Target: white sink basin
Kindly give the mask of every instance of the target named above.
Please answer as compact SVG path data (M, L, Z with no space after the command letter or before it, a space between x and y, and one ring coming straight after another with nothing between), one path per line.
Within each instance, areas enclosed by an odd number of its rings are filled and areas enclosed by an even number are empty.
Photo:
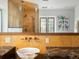
M22 49L18 49L16 52L18 56L22 59L34 59L38 54L39 52L40 54L40 49L36 48L20 48Z

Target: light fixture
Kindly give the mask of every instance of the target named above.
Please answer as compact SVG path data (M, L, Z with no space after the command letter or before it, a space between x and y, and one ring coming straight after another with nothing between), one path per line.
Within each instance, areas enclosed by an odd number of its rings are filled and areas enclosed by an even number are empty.
M49 1L47 0L42 0L45 1Z
M47 6L42 6L42 8L47 8Z

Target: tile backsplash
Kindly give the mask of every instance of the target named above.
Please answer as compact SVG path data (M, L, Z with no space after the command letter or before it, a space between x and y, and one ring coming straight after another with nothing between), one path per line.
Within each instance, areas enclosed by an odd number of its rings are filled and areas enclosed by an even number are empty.
M54 35L51 35L47 36L43 35L21 35L17 34L19 35L0 35L0 46L4 46L2 45L7 46L5 45L9 46L7 45L12 46L16 46L17 49L25 47L35 47L40 48L41 52L41 53L45 53L46 51L46 46L50 46L57 47L55 46L59 47L57 46L68 47L73 47L71 46L78 47L79 45L78 41L79 43L79 36L77 35L70 35L72 36L65 35L61 36L63 35L56 35L58 36ZM47 38L49 39L46 39Z

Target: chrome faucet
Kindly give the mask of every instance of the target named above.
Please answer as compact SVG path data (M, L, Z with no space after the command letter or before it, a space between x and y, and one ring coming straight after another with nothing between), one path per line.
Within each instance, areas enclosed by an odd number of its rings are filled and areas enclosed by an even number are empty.
M39 38L35 37L34 38L30 37L25 37L25 41L26 40L29 42L33 39L38 42Z
M26 36L25 39L26 40L29 42L32 40L32 37L27 38Z

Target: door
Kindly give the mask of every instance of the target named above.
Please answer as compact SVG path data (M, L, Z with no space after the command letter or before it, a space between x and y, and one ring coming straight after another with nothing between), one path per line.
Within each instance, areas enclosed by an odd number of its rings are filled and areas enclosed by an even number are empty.
M1 26L2 14L2 10L0 8L0 33L1 31Z

